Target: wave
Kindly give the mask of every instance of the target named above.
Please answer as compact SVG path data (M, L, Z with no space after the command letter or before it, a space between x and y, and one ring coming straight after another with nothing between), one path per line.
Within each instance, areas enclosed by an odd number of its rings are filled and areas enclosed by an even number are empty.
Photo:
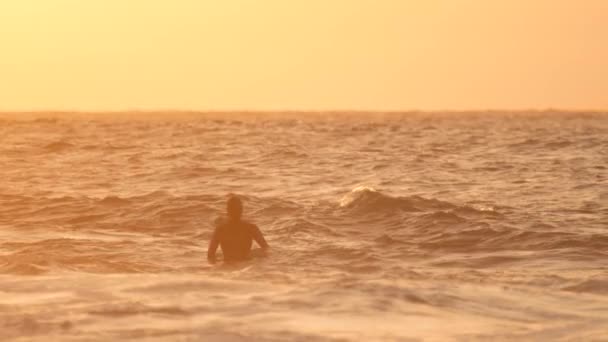
M435 251L466 252L470 253L504 251L527 251L542 252L544 256L563 259L592 260L599 258L605 258L608 247L608 236L600 234L588 234L557 232L546 231L542 232L531 232L500 225L495 227L484 223L464 221L433 221L434 229L424 231L422 236L417 237L417 245L420 249ZM418 226L413 226L414 233L420 232L417 228L428 227L428 223L418 222Z
M502 241L502 245L507 248L515 248L535 250L554 250L583 249L589 252L593 251L600 252L604 252L608 250L608 236L603 234L590 234L569 232L557 231L528 231L517 230L509 232L506 238Z
M448 223L458 223L465 222L466 219L452 212L442 211L437 211L419 216L419 218L427 220L436 223L440 222L445 224Z
M109 143L105 143L105 144L86 145L81 148L84 150L98 150L107 152L108 151L116 151L131 150L136 148L136 146L130 145L117 145Z
M340 201L340 207L363 212L392 210L396 210L416 212L431 209L450 209L455 207L452 204L433 199L427 199L418 196L402 197L394 197L383 193L371 187L363 186L359 186L354 189L343 197Z
M399 244L403 242L390 236L386 234L382 234L381 236L373 240L376 242L381 245L388 245Z
M277 149L273 151L268 152L261 157L260 160L265 161L271 161L291 159L306 159L310 156L305 152L301 151L297 151L293 149L287 148L283 148L281 149Z
M290 217L284 219L280 219L275 222L276 228L272 231L276 234L279 234L288 238L292 237L296 235L309 237L314 236L318 239L328 236L337 237L342 236L338 230L327 225L321 224L302 218L298 218L294 219Z
M44 150L48 151L49 152L60 152L74 147L74 145L66 141L63 140L50 143L44 146Z
M582 281L575 284L569 285L561 288L566 291L591 293L603 295L608 295L608 278L604 277L605 278L593 278Z
M413 248L423 251L467 252L474 253L502 251L535 251L554 258L583 260L604 257L608 246L608 236L599 233L569 232L559 228L539 222L528 228L512 225L511 221L519 219L497 211L494 206L471 205L462 205L420 196L391 196L370 187L361 186L354 189L343 197L339 204L345 215L341 216L347 223L343 225L365 228L351 233L364 239L370 234L376 237L369 237L381 245L402 244L405 240ZM371 225L384 227L379 232L366 229ZM501 207L508 213L518 210L514 208ZM339 222L335 229L341 229Z
M3 249L11 250L11 252L0 255L0 273L7 273L27 275L36 275L58 270L70 270L97 273L130 273L153 272L163 269L170 270L172 269L142 258L126 257L131 255L129 251L136 251L140 253L146 253L146 246L140 242L121 239L105 240L90 238L52 238L33 242L5 243L1 245Z
M335 265L345 270L361 270L379 267L383 259L397 257L404 258L415 257L437 258L447 253L465 253L472 255L470 260L437 261L436 266L463 265L469 267L488 267L521 260L519 256L513 258L481 254L498 252L536 252L543 257L565 260L587 260L606 257L608 246L608 235L564 231L557 226L537 224L529 228L513 225L512 208L498 213L494 207L475 204L464 205L420 196L394 196L372 188L360 186L347 193L338 203L330 201L304 204L277 197L262 197L249 194L241 195L245 203L246 215L261 227L272 244L288 247L292 259L281 262L305 263L315 259ZM76 232L94 236L87 243L90 249L100 249L98 242L116 236L137 245L154 237L161 246L169 242L178 248L204 247L212 231L214 218L224 214L226 194L197 194L177 196L165 191L156 191L139 195L127 196L114 194L101 197L58 197L0 194L0 210L10 208L10 213L0 211L5 216L11 214L10 226L16 229L36 227L45 236L59 236ZM114 272L146 270L155 269L141 260L125 264L134 253L123 252L126 258L100 265L103 269ZM44 273L46 265L35 262L17 265L6 260L1 272L16 273ZM61 250L65 256L74 240L62 241L59 248L55 240L42 240L48 250ZM68 269L92 269L85 264L75 263L67 259L54 261ZM352 269L341 263L346 259L352 261ZM95 256L103 258L104 252Z
M533 148L547 150L558 150L572 146L575 144L573 141L562 139L548 140L550 141L540 139L532 138L527 138L527 139L508 145L512 148Z
M458 215L465 216L501 217L501 214L491 207L481 207L477 208L466 205L459 205L444 201L432 198L430 199L415 195L411 196L392 196L367 186L360 186L355 188L343 197L339 202L340 207L349 210L363 213L392 211L411 212L433 212L430 218L442 219L447 218L458 219Z
M128 199L124 199L117 196L108 196L97 202L98 204L106 206L122 206L129 205L132 203Z

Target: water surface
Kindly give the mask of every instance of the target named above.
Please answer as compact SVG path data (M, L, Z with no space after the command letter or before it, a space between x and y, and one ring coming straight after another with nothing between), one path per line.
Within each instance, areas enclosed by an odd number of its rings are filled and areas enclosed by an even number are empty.
M125 114L1 115L0 124L0 339L45 340L188 340L267 341L298 340L466 341L507 340L608 340L608 116L602 114L540 113L278 114ZM273 249L269 256L234 265L208 265L205 260L208 238L230 192L243 196L247 218L259 225Z

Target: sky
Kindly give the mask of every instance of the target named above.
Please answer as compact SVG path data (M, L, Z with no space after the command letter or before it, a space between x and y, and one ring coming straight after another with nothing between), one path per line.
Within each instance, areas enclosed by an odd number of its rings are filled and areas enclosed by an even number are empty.
M561 109L608 110L608 0L213 0L0 0L0 110L228 110L408 110Z

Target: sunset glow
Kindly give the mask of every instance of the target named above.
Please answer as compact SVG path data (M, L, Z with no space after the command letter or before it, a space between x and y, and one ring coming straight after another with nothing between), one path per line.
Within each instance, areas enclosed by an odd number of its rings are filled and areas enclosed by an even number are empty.
M22 0L0 2L0 39L2 43L0 109L144 109L157 108L196 109L381 109L592 108L608 108L608 2L602 0L474 1L470 0L400 1L319 1L240 0L218 1L179 0L175 1L130 1Z

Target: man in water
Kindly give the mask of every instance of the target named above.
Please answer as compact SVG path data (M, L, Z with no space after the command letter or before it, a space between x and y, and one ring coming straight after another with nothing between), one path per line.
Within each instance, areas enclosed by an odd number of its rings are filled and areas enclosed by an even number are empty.
M241 220L243 209L242 201L237 197L233 196L227 201L227 220L219 220L209 243L207 258L210 263L216 262L216 250L220 245L224 256L224 261L236 261L248 259L251 249L253 239L264 250L270 248L258 227L254 224Z

